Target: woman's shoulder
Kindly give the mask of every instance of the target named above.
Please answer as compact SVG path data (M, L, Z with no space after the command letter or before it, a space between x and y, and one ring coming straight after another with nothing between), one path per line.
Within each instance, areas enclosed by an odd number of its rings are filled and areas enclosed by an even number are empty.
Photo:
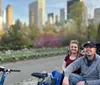
M64 58L65 61L69 59L70 54L69 51L66 55L65 60Z
M85 55L81 53L80 52L79 57L83 57Z

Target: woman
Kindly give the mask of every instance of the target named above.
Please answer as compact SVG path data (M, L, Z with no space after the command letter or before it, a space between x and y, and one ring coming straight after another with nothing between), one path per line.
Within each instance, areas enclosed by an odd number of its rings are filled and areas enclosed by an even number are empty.
M78 58L84 55L80 53L79 52L79 44L77 40L71 40L69 47L69 50L63 62L62 69L64 72L65 70L65 68L74 61ZM78 73L79 75L80 71L81 70L78 70L73 73Z

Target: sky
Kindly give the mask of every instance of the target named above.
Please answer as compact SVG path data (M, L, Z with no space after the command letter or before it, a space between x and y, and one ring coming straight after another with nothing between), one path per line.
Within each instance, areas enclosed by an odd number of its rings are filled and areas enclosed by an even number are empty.
M9 4L13 7L13 11L14 15L13 13L14 19L14 20L19 19L24 23L24 22L28 23L29 19L28 20L29 16L28 7L29 3L33 2L35 0L2 0L2 10L4 10L7 6ZM66 0L46 0L46 17L47 19L47 14L53 12L56 16L56 14L60 13L60 9L62 8L66 8ZM90 10L88 11L93 11L94 8L99 8L100 6L100 0L85 0L86 7L87 6Z

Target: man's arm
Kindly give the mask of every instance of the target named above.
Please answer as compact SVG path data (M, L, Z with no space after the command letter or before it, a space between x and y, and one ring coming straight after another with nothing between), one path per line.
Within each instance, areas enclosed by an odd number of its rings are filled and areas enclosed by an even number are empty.
M65 76L68 77L69 77L70 74L75 71L79 69L81 65L82 60L83 62L83 57L81 57L79 58L72 63L66 68L65 72Z
M98 79L94 80L88 80L86 81L87 85L100 85L100 61L97 66L98 75Z
M76 60L67 67L65 71L65 76L63 80L63 84L61 85L69 85L69 75L74 71L75 71L80 68L81 64L82 57Z

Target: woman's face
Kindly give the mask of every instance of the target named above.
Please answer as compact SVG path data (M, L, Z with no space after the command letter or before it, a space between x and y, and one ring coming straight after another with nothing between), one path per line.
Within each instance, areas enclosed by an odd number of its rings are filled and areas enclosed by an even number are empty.
M74 43L70 44L70 52L73 53L77 53L78 51L78 45Z

